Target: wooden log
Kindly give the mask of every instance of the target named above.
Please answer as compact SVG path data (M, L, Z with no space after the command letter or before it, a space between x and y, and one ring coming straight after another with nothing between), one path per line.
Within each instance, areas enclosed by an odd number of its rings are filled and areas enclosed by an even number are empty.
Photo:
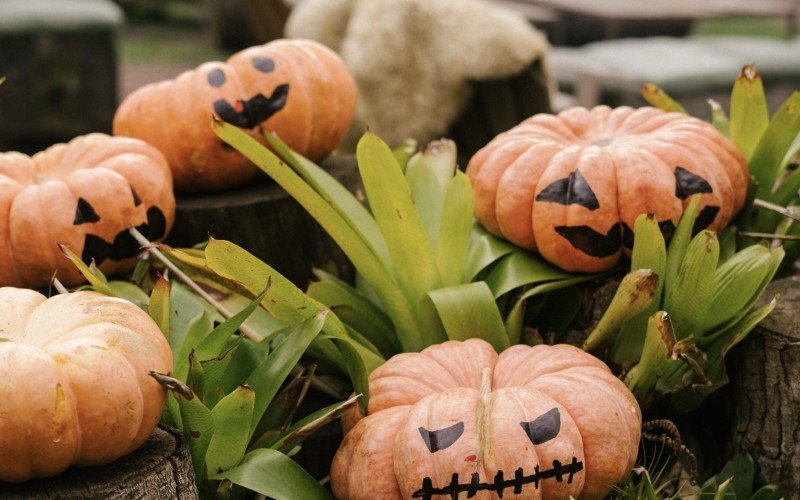
M183 195L177 196L176 222L166 242L175 247L188 247L204 241L210 236L231 241L247 250L270 265L304 290L312 276L312 267L333 268L343 277L352 278L352 266L337 245L292 197L264 175L248 187L219 193ZM352 191L360 184L354 157L350 156L335 156L323 162L324 167L340 182Z
M776 292L781 294L777 307L743 343L742 347L732 352L732 358L728 364L731 380L734 407L732 452L747 452L753 457L759 478L768 483L777 484L786 490L789 498L800 498L800 388L800 275L774 281L766 290L764 300L771 299Z
M182 434L176 429L159 426L147 442L135 452L108 465L99 467L73 467L56 477L17 484L0 483L0 497L6 499L48 498L71 499L93 498L112 499L142 499L167 498L183 500L197 498L197 493L194 474L187 444Z

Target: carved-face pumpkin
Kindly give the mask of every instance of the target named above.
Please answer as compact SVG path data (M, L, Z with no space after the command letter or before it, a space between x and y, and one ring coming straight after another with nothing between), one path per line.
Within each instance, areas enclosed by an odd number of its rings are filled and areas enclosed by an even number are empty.
M114 134L141 138L163 152L172 168L177 189L187 191L219 190L244 184L255 176L257 169L250 161L221 142L210 127L212 116L251 131L252 136L263 143L262 132L276 132L291 148L314 161L321 160L334 150L346 133L354 115L356 91L355 83L342 60L331 50L316 42L301 40L277 40L262 46L252 47L233 55L226 63L210 62L170 80L144 86L127 97L119 107L114 120Z
M655 213L666 237L670 237L691 195L702 194L695 230L724 228L745 202L749 174L744 158L735 146L709 123L678 113L667 113L654 108L640 108L599 106L592 109L572 108L555 116L544 114L534 116L495 138L472 158L467 169L475 194L475 215L487 230L516 244L539 252L547 260L566 270L592 272L611 268L632 245L634 220L642 213Z
M151 370L166 374L172 368L172 358L170 348L159 328L144 311L129 302L94 292L77 292L48 299L33 290L0 287L0 458L0 481L15 482L56 475L71 465L98 465L108 463L135 450L149 437L159 420L166 401L165 390L147 374Z
M0 153L0 286L46 287L55 272L60 280L67 285L80 284L85 280L73 264L62 255L56 243L64 244L79 255L88 263L93 259L104 273L111 274L131 269L141 247L128 232L128 227L135 226L152 240L161 240L171 227L174 219L175 204L170 171L162 155L154 148L139 140L127 138L115 138L101 134L90 134L50 148L31 157L20 153Z
M513 346L498 356L487 342L475 339L463 342L451 341L418 352L397 355L371 373L369 412L350 429L334 459L331 474L333 490L337 498L352 499L438 498L438 494L455 498L461 493L470 498L600 498L629 474L637 455L642 416L634 397L601 361L573 346Z

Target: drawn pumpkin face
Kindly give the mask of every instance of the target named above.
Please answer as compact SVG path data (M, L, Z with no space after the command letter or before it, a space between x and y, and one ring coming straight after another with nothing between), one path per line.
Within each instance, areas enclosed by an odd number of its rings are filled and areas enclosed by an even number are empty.
M61 254L57 244L65 245L82 257L87 264L94 260L103 273L112 274L131 269L141 248L127 230L133 225L153 241L164 239L174 220L175 203L170 172L163 156L154 148L139 140L127 138L114 138L100 133L79 137L67 144L58 144L31 157L18 153L0 154L0 286L47 287L55 272L60 281L68 285L80 284L85 280L74 265Z
M476 217L487 230L520 246L537 251L547 260L568 271L596 272L611 268L632 247L634 222L639 214L654 213L666 237L671 235L692 195L701 194L701 200L695 230L724 228L744 204L749 176L744 158L735 146L709 123L678 113L667 113L654 108L640 108L599 106L592 109L573 108L556 115L541 114L532 117L494 139L471 159L467 171L474 188Z
M601 498L630 472L637 454L642 416L634 397L601 361L572 346L514 346L498 356L489 344L479 339L462 342L452 341L414 353L397 355L371 374L369 413L351 427L336 455L331 472L333 490L338 499L388 498L522 498Z
M355 108L355 84L342 60L333 52L316 42L300 40L278 40L262 46L252 47L235 54L226 62L208 62L173 79L145 86L128 96L119 107L114 120L114 134L141 138L163 152L173 171L176 188L185 191L219 190L244 184L256 174L257 168L247 159L220 141L210 126L212 116L248 130L254 138L264 143L263 132L274 132L296 151L314 161L321 160L336 148L349 127Z

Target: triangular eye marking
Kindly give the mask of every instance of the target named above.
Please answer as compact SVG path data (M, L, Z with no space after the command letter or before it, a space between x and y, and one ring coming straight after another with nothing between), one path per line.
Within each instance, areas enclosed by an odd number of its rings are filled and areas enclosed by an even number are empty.
M100 221L100 216L95 211L89 202L82 198L79 198L77 204L73 225L78 225L86 223L92 223Z
M423 440L426 444L430 452L434 453L438 451L449 447L458 440L463 433L464 429L464 422L459 422L451 426L440 430L430 431L421 426L418 429Z
M536 201L544 201L562 204L563 205L576 204L584 207L590 210L596 210L600 206L595 194L580 172L576 170L567 177L556 181L550 184L541 191L536 197Z
M252 59L252 64L254 68L263 73L269 73L275 70L275 64L273 59L263 56L257 56Z
M709 206L704 207L701 211L697 216L693 228L693 235L705 229L711 225L716 217L721 207L708 205Z
M559 408L552 408L552 409L536 418L535 420L528 422L520 422L521 427L534 445L538 445L554 439L559 433L561 424Z
M554 228L557 233L569 241L572 246L586 254L598 258L602 258L611 256L617 253L621 247L621 231L620 224L614 224L605 236L588 226L557 226Z
M226 80L226 76L222 70L218 68L211 70L207 75L207 80L210 85L215 88L218 88L225 84Z
M135 190L132 185L129 184L133 199L134 203L134 206L138 206L142 204L142 201L138 194Z
M675 196L682 200L685 199L694 194L703 193L710 193L713 191L711 185L703 178L683 168L678 166L674 172L676 183Z

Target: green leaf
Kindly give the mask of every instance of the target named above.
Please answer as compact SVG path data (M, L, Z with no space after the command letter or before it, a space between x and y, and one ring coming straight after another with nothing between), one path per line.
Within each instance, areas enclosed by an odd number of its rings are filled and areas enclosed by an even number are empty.
M304 157L293 151L274 134L265 134L265 138L272 149L320 195L325 199L340 216L364 241L387 269L391 264L391 259L385 242L378 226L373 217L360 201L346 188L324 169Z
M669 368L670 364L679 362L672 360L672 355L676 340L668 315L663 311L658 311L649 317L644 346L639 363L628 372L625 378L625 383L637 399L644 407L654 398L653 388L658 381Z
M168 340L170 336L170 283L163 276L159 276L152 290L148 306L148 312L150 316L159 327Z
M521 287L543 282L575 278L575 276L548 263L537 255L522 251L517 251L502 259L491 271L485 280L486 283L496 298Z
M611 352L611 359L618 364L630 363L638 359L643 347L648 318L654 313L661 308L664 281L663 277L666 271L667 253L665 241L655 216L643 214L636 218L634 229L634 243L631 258L631 270L644 269L650 269L659 277L652 303L642 312L629 321L625 323L615 339Z
M307 291L309 296L330 308L344 323L352 326L357 330L361 332L386 355L390 356L400 351L401 348L398 341L391 321L382 310L355 288L330 274L317 269L313 272L320 281L311 283Z
M444 205L444 190L439 184L435 171L430 168L422 158L422 154L418 152L409 163L405 173L412 198L426 231L431 245L435 245L441 222Z
M62 252L78 269L87 280L95 291L113 297L117 296L112 289L108 286L108 282L102 273L97 274L90 269L71 249L59 243L58 245Z
M750 500L780 500L788 497L787 496L786 493L779 489L779 487L775 485L766 485L761 488L754 493L750 498Z
M730 460L716 477L718 482L731 481L730 488L736 498L749 499L753 491L752 487L755 473L753 460L751 456L744 454L738 454Z
M392 318L398 332L403 332L408 344L413 345L421 344L422 335L415 322L413 311L408 299L399 289L393 269L386 268L379 258L365 241L330 203L310 186L296 173L282 162L272 153L243 131L230 124L215 122L213 127L218 136L247 157L268 174L296 200L325 230L332 239L337 243L376 292ZM389 150L390 163L396 166L396 161ZM407 190L407 185L403 179L402 184ZM376 167L381 169L386 166L382 164ZM404 179L400 171L399 178ZM384 206L383 199L379 206ZM381 155L380 161L386 159ZM379 141L375 139L367 142Z
M718 236L720 247L719 265L720 265L727 261L736 253L737 237L738 229L734 226L729 226L720 232Z
M756 192L757 197L766 200L772 200L771 193L785 165L783 161L800 131L800 91L795 91L783 104L773 117L756 148L749 163L750 173L756 178L758 185Z
M347 372L352 383L354 390L361 395L358 399L358 403L361 409L362 413L366 414L367 410L369 394L369 386L368 373L357 351L354 347L352 342L346 339L331 337L330 339L336 346L339 350L347 366Z
M762 80L760 75L752 64L748 64L742 68L741 72L734 85L731 96L730 111L731 139L741 151L748 162L750 161L762 136L769 125L769 114Z
M431 291L428 294L436 309L449 339L454 340L464 340L472 338L480 338L487 341L499 352L510 346L509 339L503 322L491 291L484 282L477 282L468 284L449 287Z
M623 325L631 320L651 306L658 288L659 278L651 269L636 269L627 274L622 280L610 304L596 326L584 342L582 348L587 351L594 350L608 341L621 329Z
M231 346L216 356L209 359L199 360L202 367L202 379L201 390L202 398L205 404L212 408L222 399L226 396L226 379L236 351L242 346L242 339L238 337Z
M115 281L107 281L108 286L112 291L114 296L124 299L134 304L143 310L148 310L149 298L143 290L134 284L127 281ZM98 268L97 272L100 272Z
M716 101L712 99L709 99L709 104L711 108L711 123L719 132L729 138L731 137L731 127L730 122L721 105Z
M470 245L468 258L462 281L469 281L473 280L483 271L489 266L501 258L513 252L518 251L518 248L511 244L494 236L484 229L479 223L475 222L472 229Z
M178 283L172 283L170 294L171 313L170 317L171 333L168 340L173 354L174 363L173 376L185 382L189 367L188 357L190 353L201 339L213 330L213 321L207 313L204 307L194 295Z
M253 390L246 386L241 386L220 400L211 412L214 422L214 432L208 447L206 458L206 462L209 474L216 474L227 470L237 465L243 458L249 438L249 426L254 410L255 395Z
M403 171L405 171L409 160L418 150L418 144L416 140L412 139L406 139L400 146L392 150L394 156Z
M686 109L680 104L669 96L659 85L652 83L646 83L642 89L642 96L650 105L667 112L676 112L684 114L687 114Z
M414 204L409 187L388 146L373 134L367 132L358 143L356 155L365 190L374 216L389 249L394 268L397 272L397 279L413 311L418 310L418 304L428 291L439 287L441 280L435 264L434 255L419 214ZM420 331L419 338L411 339L414 345L424 346L425 342ZM361 272L367 277L358 264L354 262ZM377 282L369 281L374 287Z
M664 301L664 309L670 314L676 335L679 340L689 336L699 336L714 295L715 285L714 275L717 267L719 252L719 244L714 231L703 230L693 238L688 247L678 275L672 284L666 290Z
M318 482L289 457L278 451L270 449L259 449L247 454L239 465L221 474L210 476L212 480L222 480L226 479L238 485L276 500L327 500L333 497Z
M269 277L272 283L267 297L261 302L262 306L274 316L289 325L297 325L321 311L327 310L325 306L314 300L304 293L292 283L272 268L243 249L227 241L210 239L205 251L209 267L221 276L238 281L252 293L259 293ZM332 314L327 316L323 330L330 335L342 338L348 338L346 330L337 317ZM384 362L383 358L367 349L361 348L359 353L368 369L370 371ZM340 359L330 360L339 364Z
M269 404L260 421L255 432L259 437L251 441L250 450L271 446L282 432L289 428L293 417L300 405L310 385L311 377L315 374L316 365L310 365L302 370L300 374L291 380L273 399Z
M201 478L205 476L206 466L206 454L215 430L214 421L211 412L196 395L189 399L179 394L174 394L179 406L184 435L188 442L196 477Z
M697 213L698 206L700 201L700 195L693 195L685 208L677 227L672 237L668 248L666 268L663 278L663 287L668 290L677 278L685 255L691 240Z
M253 372L247 379L247 384L255 393L255 403L248 435L248 440L251 436L269 404L282 385L284 381L303 354L322 329L328 311L324 311L314 315L293 330L268 356Z
M230 339L244 322L254 311L264 299L268 292L269 286L263 292L246 307L230 318L226 320L205 337L196 347L198 357L202 360L208 359L219 355L228 343Z
M435 258L441 277L443 286L452 286L462 283L469 252L470 239L473 222L474 200L470 182L466 175L459 171L448 183L435 246Z
M357 403L358 396L354 396L343 402L336 403L313 413L294 424L280 435L269 447L287 453L297 446L311 434L315 431L332 422L354 408Z

